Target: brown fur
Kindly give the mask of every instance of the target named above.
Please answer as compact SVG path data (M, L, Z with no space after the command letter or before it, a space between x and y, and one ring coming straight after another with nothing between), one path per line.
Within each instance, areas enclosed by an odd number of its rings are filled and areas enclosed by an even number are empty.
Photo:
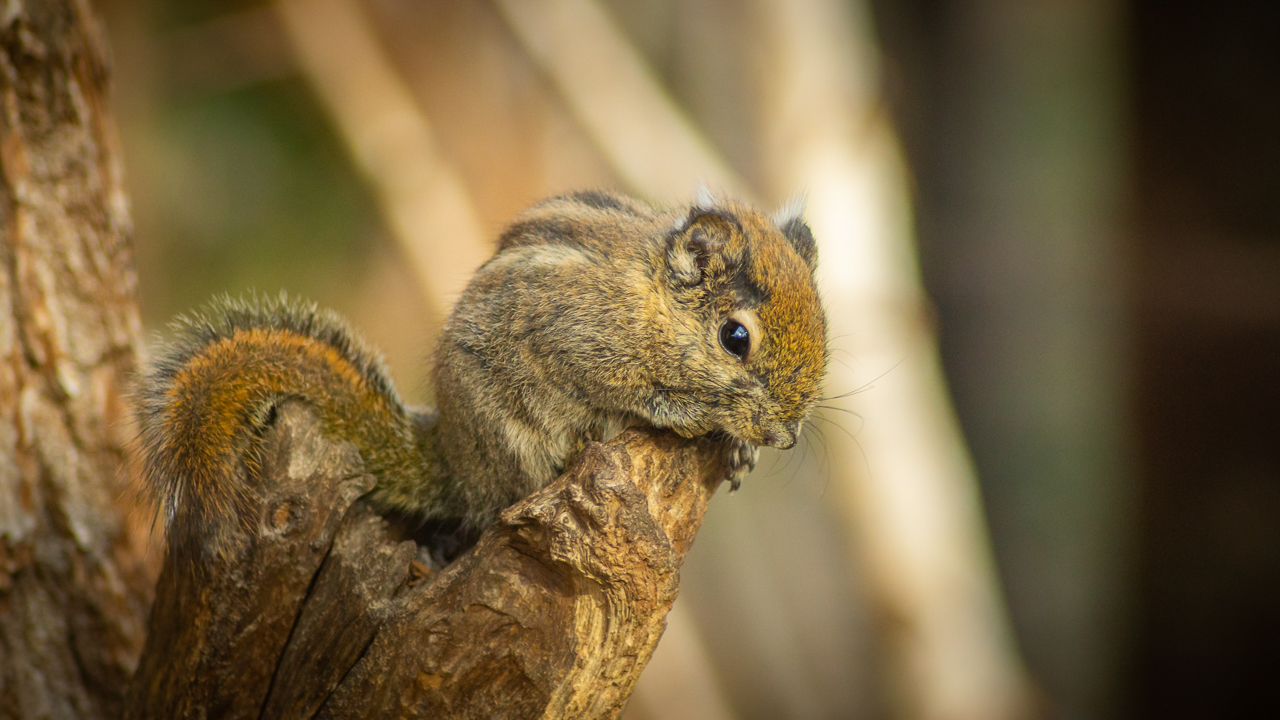
M149 477L173 518L186 506L196 530L230 515L252 490L236 486L238 463L250 457L255 436L273 406L288 396L313 402L331 431L356 443L380 481L373 498L383 507L429 518L457 518L473 530L488 526L502 508L551 481L585 439L606 439L632 424L662 426L688 437L716 431L725 434L734 479L754 465L755 445L791 446L817 395L827 360L825 317L812 279L816 253L811 234L798 216L772 220L749 206L701 198L693 206L665 212L620 195L593 190L545 200L519 216L499 239L498 251L473 277L447 322L435 355L436 416L411 412L402 405L378 363L336 318L293 302L222 303L179 327L179 340L152 369L142 398L143 438ZM720 347L719 328L730 315L757 331L745 360Z

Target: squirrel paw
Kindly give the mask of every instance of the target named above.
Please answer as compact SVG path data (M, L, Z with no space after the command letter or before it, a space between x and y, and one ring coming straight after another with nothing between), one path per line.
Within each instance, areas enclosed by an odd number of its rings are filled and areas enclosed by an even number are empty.
M758 448L745 441L730 437L725 441L725 455L731 492L738 490L744 477L755 467L758 457Z

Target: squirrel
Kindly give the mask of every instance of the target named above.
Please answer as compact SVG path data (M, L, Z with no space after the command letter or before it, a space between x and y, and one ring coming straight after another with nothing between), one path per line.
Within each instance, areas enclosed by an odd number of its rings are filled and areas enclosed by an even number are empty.
M735 490L756 462L757 446L792 448L817 397L828 358L825 314L815 285L816 244L797 201L771 217L744 203L718 200L703 189L693 203L667 211L610 191L580 191L543 200L517 217L499 238L496 253L474 274L445 323L434 354L435 410L408 407L401 401L379 358L335 314L289 298L216 301L202 311L178 319L143 379L137 401L144 482L167 516L171 547L187 548L217 539L253 496L240 464L253 465L259 437L278 402L299 397L315 409L326 432L355 443L376 483L369 499L377 510L426 522L445 521L475 535L493 523L502 509L554 480L586 440L607 440L631 425L665 427L686 438L716 432L724 437L729 478Z

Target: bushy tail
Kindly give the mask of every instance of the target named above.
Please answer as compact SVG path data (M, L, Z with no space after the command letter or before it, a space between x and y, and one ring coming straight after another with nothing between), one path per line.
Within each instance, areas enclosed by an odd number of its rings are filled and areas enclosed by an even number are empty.
M335 314L281 295L277 298L218 299L202 310L174 321L169 340L158 349L137 396L141 451L146 488L163 509L171 545L189 549L219 535L230 523L245 520L254 506L255 490L246 483L255 468L257 443L273 408L284 399L297 398L312 404L329 432L356 443L371 473L410 472L421 465L409 417L377 355L367 350Z

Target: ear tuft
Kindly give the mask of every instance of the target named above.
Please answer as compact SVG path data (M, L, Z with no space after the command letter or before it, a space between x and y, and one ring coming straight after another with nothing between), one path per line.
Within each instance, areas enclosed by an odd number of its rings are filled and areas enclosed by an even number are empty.
M802 192L795 195L770 217L774 223L811 270L816 269L817 257L817 246L811 230L803 218L807 204L807 195Z
M694 208L698 210L709 211L714 209L718 203L717 198L706 185L700 185L695 197Z
M702 184L698 188L694 201L687 214L677 217L673 223L672 230L677 233L682 232L689 228L696 218L705 213L713 213L720 202L706 185Z
M782 228L786 226L795 220L803 220L807 205L807 193L798 192L774 213L771 218L777 227Z

